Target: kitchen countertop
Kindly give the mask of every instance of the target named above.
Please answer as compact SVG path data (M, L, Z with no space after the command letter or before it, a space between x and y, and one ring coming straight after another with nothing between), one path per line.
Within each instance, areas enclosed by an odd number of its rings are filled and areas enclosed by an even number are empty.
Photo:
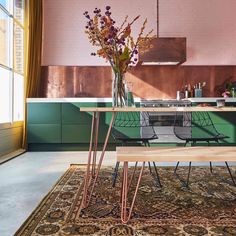
M236 112L236 107L226 106L222 107L210 106L200 107L202 106L191 106L189 107L137 107L139 108L133 107L114 107L116 108L110 107L82 107L81 106L80 111L89 112L143 112L141 111L148 112L196 112L194 111L201 112L206 112L210 111L215 112Z
M228 103L228 102L230 103L235 102L236 104L236 98L231 98L233 97L228 98L218 97L197 97L193 98L188 98L187 100L191 101L192 102L200 102L211 103L216 102L217 99L223 99L226 100L224 101Z
M27 98L27 103L43 103L41 102L50 103L59 103L78 102L84 103L91 102L112 102L112 98L106 97L108 98L97 98L79 97L75 97L71 98ZM234 101L236 104L236 98L232 98L214 97L201 97L197 98L191 98L185 99L183 100L188 100L192 102L200 102L209 103L216 102L217 99L225 99L225 102L233 103ZM134 98L135 103L136 102L140 102L142 100L139 98ZM176 100L174 99L167 99L157 98L154 100Z
M112 102L112 98L106 97L108 98L97 98L79 97L74 97L72 98L27 98L27 103L43 103L41 102L50 103L60 103L77 102L85 103L90 102L108 102ZM134 98L135 103L136 102L140 102L140 98Z

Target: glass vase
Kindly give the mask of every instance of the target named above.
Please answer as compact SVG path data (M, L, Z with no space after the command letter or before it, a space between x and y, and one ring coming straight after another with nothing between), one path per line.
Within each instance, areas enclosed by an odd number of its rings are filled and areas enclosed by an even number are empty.
M127 96L126 100L127 102L126 101L126 106L133 107L135 107L135 104L133 94L133 83L131 82L126 82L127 91L127 95L125 96Z
M124 77L125 79L125 74L113 73L112 86L112 106L115 107L123 107L127 106L127 88L126 83Z

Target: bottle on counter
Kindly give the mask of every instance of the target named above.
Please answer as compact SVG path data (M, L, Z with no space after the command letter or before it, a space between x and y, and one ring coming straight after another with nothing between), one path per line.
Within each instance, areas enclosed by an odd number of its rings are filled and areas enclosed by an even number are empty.
M192 84L188 84L188 97L193 97L194 91L193 93L193 89L191 85Z
M231 94L233 98L236 97L235 91L236 92L234 87L232 87L231 92Z
M188 98L189 96L188 86L186 85L185 84L184 94L185 98Z
M197 97L202 97L202 90L201 83L197 84L196 84L194 92L196 98Z
M193 97L195 97L195 92L196 86L194 84L193 89Z
M181 100L181 91L178 90L176 94L176 100Z

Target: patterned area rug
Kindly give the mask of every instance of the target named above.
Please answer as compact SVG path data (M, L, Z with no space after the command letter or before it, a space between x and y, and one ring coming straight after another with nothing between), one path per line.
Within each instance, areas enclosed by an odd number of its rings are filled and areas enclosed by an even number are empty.
M193 167L191 172L190 183L190 189L182 188L179 181L173 174L173 168L169 167L165 167L159 168L163 189L156 187L152 177L149 172L148 168L146 168L137 197L136 204L131 220L127 225L121 224L120 217L120 180L119 176L115 189L111 187L111 180L112 168L103 168L100 175L98 184L92 197L90 206L79 213L83 183L83 178L85 167L80 165L71 165L67 172L65 173L36 209L21 227L15 235L74 235L133 236L164 235L171 236L175 235L179 236L190 235L199 236L208 235L231 236L236 235L236 187L233 187L226 168L222 167L215 167L212 175L208 167ZM180 167L179 172L182 177L186 176L187 172L187 167ZM232 169L233 174L235 175L235 169ZM131 193L134 189L131 186Z

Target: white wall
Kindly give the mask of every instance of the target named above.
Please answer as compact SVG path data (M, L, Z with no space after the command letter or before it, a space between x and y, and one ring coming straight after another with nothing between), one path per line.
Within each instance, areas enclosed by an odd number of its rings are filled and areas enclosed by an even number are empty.
M93 11L95 7L101 8L101 10L105 10L105 6L110 5L112 8L112 16L119 26L123 21L126 15L129 15L130 21L139 14L141 17L133 26L133 35L137 35L145 18L148 18L148 22L146 30L147 32L152 29L154 29L156 35L157 22L156 24L157 16L157 0L95 0L44 0L44 24L43 47L43 52L42 65L106 65L103 59L90 56L91 52L95 51L90 44L84 32L86 21L83 15L84 11L88 10L89 12Z
M160 37L179 36L187 37L187 61L184 65L236 65L236 0L159 0L159 31Z

